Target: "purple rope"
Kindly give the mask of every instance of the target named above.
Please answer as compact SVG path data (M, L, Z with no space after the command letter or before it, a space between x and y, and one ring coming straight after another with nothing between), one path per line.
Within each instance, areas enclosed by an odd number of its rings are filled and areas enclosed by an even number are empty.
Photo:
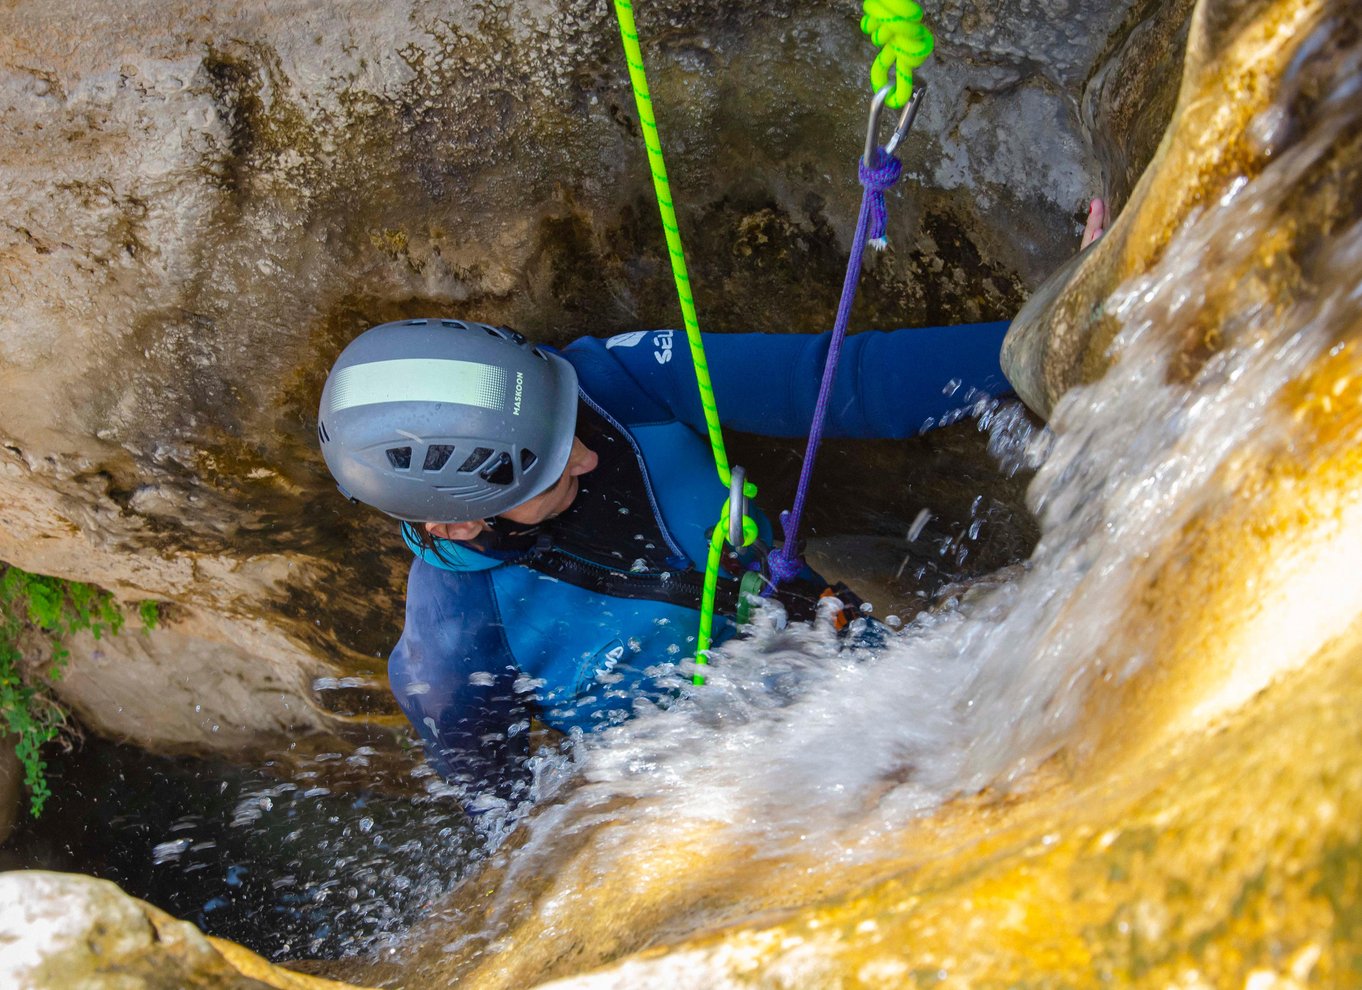
M841 348L846 334L867 241L879 248L884 247L887 216L885 193L901 176L901 161L876 148L874 167L869 166L863 161L858 163L859 176L864 192L833 331L824 369L792 510L781 513L780 519L784 536L783 545L769 554L769 571L774 586L792 579L803 569L802 548L798 535L817 451L820 444Z

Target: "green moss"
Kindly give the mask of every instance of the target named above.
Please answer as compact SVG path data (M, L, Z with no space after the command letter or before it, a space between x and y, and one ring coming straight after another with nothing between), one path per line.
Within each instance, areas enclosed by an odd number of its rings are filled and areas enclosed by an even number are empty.
M0 686L0 723L15 740L15 750L23 768L33 817L39 816L50 792L45 776L46 765L40 747L58 738L68 723L66 710L50 695L50 685L62 677L69 655L65 638L87 629L96 638L121 632L125 619L122 609L109 593L86 583L34 574L12 566L0 565ZM136 610L144 631L154 629L160 619L157 603L145 600ZM23 646L31 647L37 643L42 655L25 657Z

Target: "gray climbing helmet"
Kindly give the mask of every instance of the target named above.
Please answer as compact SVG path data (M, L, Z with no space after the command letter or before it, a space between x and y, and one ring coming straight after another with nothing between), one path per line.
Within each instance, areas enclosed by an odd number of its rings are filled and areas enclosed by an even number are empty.
M318 430L323 455L343 494L399 519L414 522L462 522L490 517L517 506L555 484L566 467L572 446L577 410L577 376L568 361L527 342L519 333L478 323L450 320L420 319L381 324L364 332L344 349L332 368L321 397Z

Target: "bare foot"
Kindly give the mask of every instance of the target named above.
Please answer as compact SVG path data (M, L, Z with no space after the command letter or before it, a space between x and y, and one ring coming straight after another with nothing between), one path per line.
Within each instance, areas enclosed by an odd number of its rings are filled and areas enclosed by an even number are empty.
M1085 248L1097 240L1103 234L1106 218L1106 206L1104 200L1100 198L1093 198L1090 204L1086 225L1081 239L1081 248Z

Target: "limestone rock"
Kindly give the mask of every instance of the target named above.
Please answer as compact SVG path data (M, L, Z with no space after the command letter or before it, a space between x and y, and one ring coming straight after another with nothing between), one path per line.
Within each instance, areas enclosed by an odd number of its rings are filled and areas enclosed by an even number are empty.
M1175 104L1182 76L1182 64L1194 3L1190 0L1140 3L1133 8L1133 24L1123 36L1114 36L1106 47L1101 64L1085 85L1081 114L1101 165L1101 188L1112 214L1119 213L1163 138Z
M157 909L125 895L114 884L82 876L35 871L0 873L0 984L15 990L267 990L343 990L346 985L278 968L238 946L205 936L190 923L175 920Z
M1004 369L1021 398L1036 412L1047 417L1062 394L1074 385L1100 377L1110 363L1110 350L1118 325L1107 307L1108 298L1122 283L1151 271L1172 235L1191 213L1210 206L1235 186L1255 176L1305 131L1312 109L1322 101L1317 67L1331 65L1330 47L1346 47L1356 27L1356 10L1341 2L1310 0L1286 4L1260 0L1223 11L1203 3L1191 21L1187 63L1172 123L1150 167L1137 184L1122 215L1091 250L1041 288L1014 322L1003 347ZM1205 332L1187 339L1187 366L1195 366L1217 347L1213 330L1220 316L1241 303L1244 291L1279 300L1310 288L1309 248L1293 248L1286 238L1265 248L1268 258L1247 258L1243 269L1207 290ZM1330 205L1341 196L1347 203L1353 178L1350 166L1322 178L1322 186L1292 224L1295 244L1308 245L1340 227L1343 219ZM1321 39L1319 24L1339 24L1328 42ZM1341 147L1337 158L1347 161L1351 147Z

